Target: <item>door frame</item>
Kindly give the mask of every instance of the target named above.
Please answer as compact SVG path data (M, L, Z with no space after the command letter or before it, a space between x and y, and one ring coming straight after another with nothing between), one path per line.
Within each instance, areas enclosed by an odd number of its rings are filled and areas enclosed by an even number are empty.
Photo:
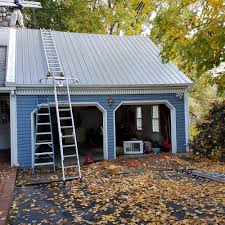
M73 102L71 103L72 107L83 107L94 106L102 112L103 124L103 157L106 161L108 158L108 144L107 119L107 111L97 102ZM33 161L34 142L35 138L34 140L35 123L34 125L35 118L34 120L34 114L36 111L36 109L34 109L31 113L31 135L32 151L32 155L31 157ZM51 107L55 107L55 103L51 102L49 103ZM45 104L39 104L42 105L47 105Z
M120 106L125 105L131 105L129 106L136 105L157 105L164 104L170 109L171 125L171 139L172 149L172 153L177 153L177 143L176 124L176 110L175 108L169 101L165 100L150 100L142 101L136 100L138 101L124 101L120 102L117 106L113 111L113 115L114 133L114 157L116 160L116 112Z
M16 99L16 95L15 90L17 90L13 87L0 87L0 94L2 93L9 94L10 113L10 162L11 166L18 166L18 162L17 147L17 114Z

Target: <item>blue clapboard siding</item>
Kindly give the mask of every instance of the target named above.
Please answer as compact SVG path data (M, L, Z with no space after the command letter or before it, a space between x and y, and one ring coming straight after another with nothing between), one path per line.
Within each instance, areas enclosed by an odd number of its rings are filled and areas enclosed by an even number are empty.
M107 102L109 96L71 96L71 100L74 102L98 102L107 112L107 118L108 140L108 153L109 159L114 159L114 135L113 114L113 110L123 101L130 101L161 100L166 100L170 102L176 109L177 144L177 148L178 152L185 152L185 127L184 104L184 100L176 97L176 94L170 93L172 94L159 94L137 95L117 95L113 96L113 103L110 107ZM48 97L50 101L54 101L53 95L52 97L45 96L17 96L17 126L18 148L18 161L21 167L31 167L31 154L32 150L31 137L31 112L36 108L37 102L42 103L47 102Z

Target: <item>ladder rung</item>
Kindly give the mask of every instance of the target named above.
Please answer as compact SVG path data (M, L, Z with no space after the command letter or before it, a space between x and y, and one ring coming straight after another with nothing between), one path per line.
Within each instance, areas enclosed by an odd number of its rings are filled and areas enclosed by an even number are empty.
M56 66L60 65L56 62L57 63L50 63L50 62L47 64L52 65L58 65Z
M53 56L57 56L55 51L50 50L46 49L46 53L52 56L55 55Z
M60 112L63 111L61 112L66 111L70 111L70 108L66 108L64 109L60 108L59 110Z
M54 47L52 46L48 47L50 46L46 46L45 50L47 51L45 52L49 52L56 53L56 51Z
M61 126L61 129L72 129L74 127L72 126Z
M48 49L45 49L45 51L48 57L57 57L57 55L56 51Z
M80 179L80 177L78 176L73 176L71 177L65 177L65 180Z
M41 166L54 165L54 162L47 162L43 163L35 163L34 166Z
M44 45L47 47L55 47L54 44L47 44L49 45Z
M51 68L50 66L50 72L61 72L61 68Z
M71 120L73 118L71 117L60 117L60 120Z
M62 136L62 138L69 138L75 136L73 135L66 135Z
M53 143L50 141L44 141L42 142L36 142L36 145L48 145Z
M58 65L56 66L51 66L52 69L60 69L62 68ZM56 64L58 63L53 63Z
M49 113L38 113L38 116L44 116L49 115Z
M40 133L36 133L36 135L51 135L51 132L38 132Z
M79 166L77 165L72 165L70 166L64 166L64 169L73 168L75 168Z
M44 104L46 105L40 104L38 106L39 109L48 109L48 105Z
M44 155L53 155L53 152L43 152L39 153L35 153L35 157L37 154L37 156Z
M48 64L55 63L57 63L58 65L59 61L58 63L57 58L53 57L48 57L47 61L48 59ZM55 62L52 62L53 61Z
M56 56L48 56L46 57L50 60L54 60L54 59L58 61L58 57Z
M57 77L59 76L55 77L55 80L65 80L65 77L63 76Z
M44 35L49 34L50 34L52 33L48 30L44 30L43 29L42 34L46 34Z
M77 155L75 154L71 155L64 155L64 158L68 158L77 157Z
M72 144L68 145L63 145L63 148L76 147L76 145L75 144Z
M49 50L46 50L47 58L49 60L54 60L58 62L59 62L58 57L56 52L53 52Z
M56 59L48 59L48 64L58 64L60 62L56 62Z
M70 102L66 101L58 101L58 104L70 104Z
M49 121L48 123L36 123L39 125L50 125Z
M43 42L52 43L53 43L52 37L44 37L43 40Z

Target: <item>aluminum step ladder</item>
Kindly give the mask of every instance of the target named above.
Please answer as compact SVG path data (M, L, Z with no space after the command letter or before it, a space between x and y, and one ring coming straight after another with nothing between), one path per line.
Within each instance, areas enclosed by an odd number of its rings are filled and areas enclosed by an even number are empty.
M55 46L53 34L50 30L41 29L41 35L43 43L47 64L48 70L47 78L53 80L56 111L60 150L61 160L62 176L64 181L72 179L81 179L81 175L79 157L77 144L76 133L74 122L70 93L69 84L67 79L64 75L61 64L59 60L58 54ZM59 95L64 91L66 93L63 97ZM73 173L73 175L70 174Z
M51 118L50 106L49 104L45 104L41 105L37 104L36 117L35 139L35 143L33 155L32 166L32 171L34 175L35 169L37 167L39 167L52 166L55 173L55 162L54 151L53 134Z

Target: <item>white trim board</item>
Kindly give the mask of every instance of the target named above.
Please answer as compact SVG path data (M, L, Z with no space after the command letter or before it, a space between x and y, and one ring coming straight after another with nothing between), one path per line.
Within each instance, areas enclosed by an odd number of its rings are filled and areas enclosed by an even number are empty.
M189 94L187 90L186 90L184 94L184 112L185 116L184 114L185 118L185 129L186 145L186 151L189 151L189 147L190 133L190 127L189 123L190 125L189 112Z
M123 101L113 110L113 114L114 134L114 158L116 158L116 117L115 119L117 109L121 106L124 105L149 105L160 104L164 104L170 109L171 123L171 135L172 149L172 153L177 153L177 146L176 127L176 110L172 104L169 101L165 100L148 100L146 101Z
M103 119L103 157L106 161L108 158L108 139L107 122L107 111L97 102L73 102L71 103L72 107L83 107L94 106L98 108L102 113ZM34 121L34 114L36 111L36 109L34 109L31 113L31 131L32 149L32 156L33 158L34 144L34 128L35 130ZM51 102L49 103L51 107L55 107L55 103ZM39 104L42 105L46 105L44 104ZM32 157L32 161L33 163L33 159ZM79 149L78 150L79 152Z
M14 28L10 28L9 31L9 36L8 49L7 54L6 77L6 83L15 83L15 69L16 45L16 29Z
M166 94L173 93L184 93L185 89L183 88L154 88L119 88L101 87L97 88L91 87L71 87L70 90L71 96L74 95L110 95L131 94L161 94L168 93ZM54 95L54 91L51 87L49 88L45 88L41 87L39 88L17 88L16 93L18 95ZM67 95L66 89L59 92L59 95Z
M11 142L11 166L19 166L18 161L17 141L17 111L16 96L14 92L12 91L10 95L10 132L11 138L10 136Z
M9 93L16 90L15 88L11 87L12 88L6 87L0 87L0 93Z

